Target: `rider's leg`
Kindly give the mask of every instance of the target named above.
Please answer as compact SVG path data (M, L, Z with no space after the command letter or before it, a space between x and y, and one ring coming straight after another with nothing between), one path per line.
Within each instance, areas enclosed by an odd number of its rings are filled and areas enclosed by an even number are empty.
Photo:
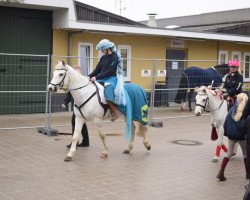
M107 101L111 111L111 120L114 121L118 118L117 114L116 113L116 108L115 104L111 101Z
M247 161L247 155L246 144L246 140L241 140L243 141L238 141L239 144L242 150L242 155L243 153L245 167L246 175L246 179L249 179L250 178L249 175Z
M112 85L110 84L106 86L104 92L105 97L110 108L111 112L111 120L113 121L117 119L118 118L116 112L116 105L113 103L114 99L114 90Z

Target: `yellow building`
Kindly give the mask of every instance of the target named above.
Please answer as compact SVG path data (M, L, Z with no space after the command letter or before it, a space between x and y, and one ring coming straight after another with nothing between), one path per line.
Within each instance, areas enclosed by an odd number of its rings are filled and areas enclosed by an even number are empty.
M75 21L66 20L66 22L54 23L53 34L53 50L54 60L60 56L73 56L73 58L65 60L71 65L80 65L87 75L96 65L100 56L98 51L94 48L100 40L105 38L114 42L122 54L124 59L126 71L126 80L141 84L144 88L151 89L154 62L156 66L156 81L165 81L165 76L161 76L160 73L167 71L173 67L180 71L189 66L198 66L204 68L227 62L230 58L237 58L242 61L242 71L245 77L245 81L249 81L249 64L245 63L250 59L250 41L249 37L234 35L183 31L179 31L160 28L149 27L116 15L95 8L78 2L74 2L75 10ZM56 19L65 19L64 13L60 13ZM88 58L87 61L83 59L77 58L77 56ZM166 59L171 59L172 61L166 63ZM184 62L179 61L184 59Z

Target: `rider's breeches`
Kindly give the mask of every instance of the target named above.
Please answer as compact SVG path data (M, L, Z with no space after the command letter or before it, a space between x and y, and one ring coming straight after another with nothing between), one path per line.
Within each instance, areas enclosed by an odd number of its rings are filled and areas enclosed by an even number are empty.
M235 142L238 142L242 150L243 157L245 158L247 157L246 148L246 140L240 140L242 141L236 140L234 140L228 139L228 149L227 156L225 157L230 158L232 156L235 144L237 143Z

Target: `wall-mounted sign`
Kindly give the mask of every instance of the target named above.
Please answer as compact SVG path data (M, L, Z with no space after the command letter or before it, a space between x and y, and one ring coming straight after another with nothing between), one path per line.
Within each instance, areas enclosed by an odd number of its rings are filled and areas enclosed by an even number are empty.
M158 70L158 76L161 77L166 77L166 70Z
M178 69L178 62L172 62L172 69Z
M141 76L144 77L150 77L151 75L151 70L141 70Z
M184 48L184 41L182 40L176 40L178 39L174 40L175 39L171 40L170 41L170 45L171 47Z

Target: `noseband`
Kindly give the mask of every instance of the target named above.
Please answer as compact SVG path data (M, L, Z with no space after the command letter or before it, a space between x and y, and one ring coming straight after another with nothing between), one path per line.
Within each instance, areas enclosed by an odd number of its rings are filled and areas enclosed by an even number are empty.
M195 103L196 106L201 106L199 107L203 108L204 111L209 112L213 112L219 109L220 109L220 108L224 102L225 101L223 98L223 100L219 106L219 107L213 110L207 110L205 109L208 104L209 106L209 98L207 94L196 94L202 96L206 95L207 97L205 100L205 104L203 105Z
M196 106L201 106L199 107L203 108L203 110L208 112L210 111L205 110L205 109L209 102L209 100L208 102L209 98L207 94L198 94L196 95L202 96L206 95L207 97L205 100L205 104L203 105L195 103Z

